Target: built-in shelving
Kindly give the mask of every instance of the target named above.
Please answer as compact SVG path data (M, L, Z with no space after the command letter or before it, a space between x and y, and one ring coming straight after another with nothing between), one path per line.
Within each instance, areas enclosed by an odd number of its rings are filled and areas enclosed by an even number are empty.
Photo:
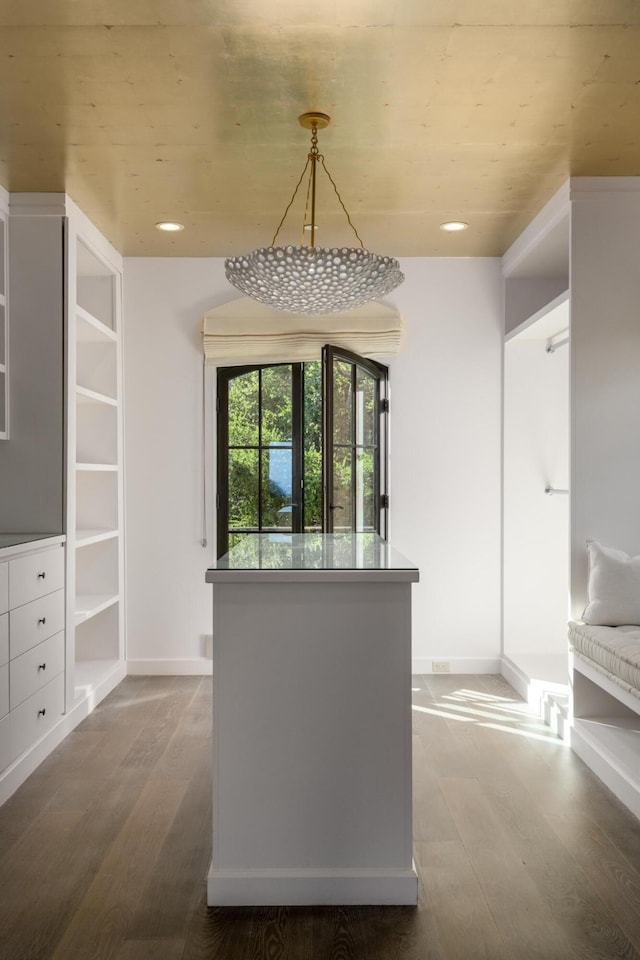
M83 387L76 386L76 401L78 405L87 404L103 404L109 406L117 407L118 403L116 399L111 397Z
M571 734L571 745L574 750L604 782L636 815L640 817L640 700L632 693L623 688L580 657L573 655L572 689L573 695L573 720Z
M119 531L114 529L78 529L76 533L75 543L77 548L88 546L107 540L113 539L119 537Z
M72 230L67 241L75 264L74 301L69 306L69 416L68 523L71 534L68 593L72 639L70 646L74 668L68 696L77 699L91 695L124 668L123 509L120 300L120 266L80 233Z
M77 660L75 667L75 689L77 699L92 698L96 691L113 679L117 680L121 669L121 659L92 659L90 660Z
M109 607L119 601L119 594L86 594L86 595L76 595L75 611L76 625L90 619Z

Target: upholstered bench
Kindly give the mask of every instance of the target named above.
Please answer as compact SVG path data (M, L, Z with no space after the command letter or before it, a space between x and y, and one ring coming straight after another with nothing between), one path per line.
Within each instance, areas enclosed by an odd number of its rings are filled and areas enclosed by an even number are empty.
M589 558L589 601L583 613L583 620L569 622L572 715L571 726L571 747L635 815L640 817L640 556L633 557L590 540L587 545Z
M575 657L586 663L611 682L640 700L640 625L623 625L615 627L587 624L583 622L569 622L569 640ZM640 712L640 701L637 710Z

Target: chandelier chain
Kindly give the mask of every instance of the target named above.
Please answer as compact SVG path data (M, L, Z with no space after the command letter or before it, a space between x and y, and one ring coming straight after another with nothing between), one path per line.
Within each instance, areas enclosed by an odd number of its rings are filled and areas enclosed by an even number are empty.
M294 201L305 174L310 162L309 158L308 158L290 200L285 210L281 220L275 232L270 246L275 246L276 240L288 213Z
M295 199L307 169L311 165L310 177L307 192L304 220L303 218L301 245L304 241L304 228L307 218L309 198L314 165L319 161L332 186L349 225L358 241L361 249L365 249L364 244L356 228L344 203L334 180L325 164L324 155L320 153L318 147L317 126L313 125L312 129L311 146L305 166L271 241L271 247L275 246L277 238L289 211Z
M311 145L311 149L310 153L313 155L318 156L318 146L317 127L315 124L312 126Z
M301 236L300 245L303 246L305 238L304 234L308 216L310 196L311 196L313 175L313 163L312 163L308 180L304 215L301 230Z
M333 187L339 202L344 212L348 222L360 245L361 249L365 250L363 242L358 233L351 219L348 211L343 201L336 185L332 177L325 164L323 155L319 155L319 159L325 172Z

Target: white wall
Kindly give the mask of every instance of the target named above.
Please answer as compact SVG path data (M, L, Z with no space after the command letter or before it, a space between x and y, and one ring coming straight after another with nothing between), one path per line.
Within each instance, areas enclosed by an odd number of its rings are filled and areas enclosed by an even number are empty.
M432 658L450 661L452 671L499 671L500 646L500 504L501 284L499 261L491 259L413 259L402 261L407 280L388 300L404 314L407 333L404 352L391 360L391 541L421 568L421 583L414 588L413 667L429 673ZM204 574L214 555L211 505L208 549L201 548L201 361L198 323L204 311L236 296L225 279L222 259L126 259L124 266L128 653L130 670L142 672L186 672L208 669L206 637L211 631L210 589L204 583Z
M545 486L569 490L569 348L566 344L553 353L546 353L546 336L535 339L534 329L529 328L523 337L516 337L505 344L504 405L504 653L518 664L520 654L557 654L564 657L564 675L567 671L566 655L569 596L569 500L567 495L546 496ZM565 302L563 327L568 328L568 306ZM537 679L550 679L536 674Z
M637 253L640 248L640 177L626 178L577 178L571 181L572 217L571 230L572 416L573 438L572 463L572 571L571 576L573 617L579 619L587 599L587 577L586 538L593 538L634 555L640 552L640 282Z

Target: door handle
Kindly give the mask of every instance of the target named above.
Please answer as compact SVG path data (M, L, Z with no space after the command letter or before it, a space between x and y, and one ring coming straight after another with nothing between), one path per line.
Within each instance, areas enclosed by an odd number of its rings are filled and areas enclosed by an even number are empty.
M330 504L329 507L332 510L338 510L336 509L344 510L344 506L335 504Z

